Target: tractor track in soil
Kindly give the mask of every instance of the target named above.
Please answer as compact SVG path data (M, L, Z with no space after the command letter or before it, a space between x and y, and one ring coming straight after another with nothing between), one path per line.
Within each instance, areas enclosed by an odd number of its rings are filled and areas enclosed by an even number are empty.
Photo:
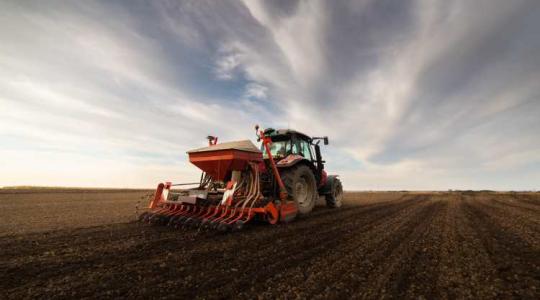
M384 298L523 298L538 299L540 295L540 195L536 193L348 193L344 207L337 210L318 208L309 216L288 224L273 226L255 223L241 232L227 234L157 227L131 222L80 228L74 227L53 231L20 233L0 235L0 297L4 299L35 298L89 297L110 298L114 297L207 298Z

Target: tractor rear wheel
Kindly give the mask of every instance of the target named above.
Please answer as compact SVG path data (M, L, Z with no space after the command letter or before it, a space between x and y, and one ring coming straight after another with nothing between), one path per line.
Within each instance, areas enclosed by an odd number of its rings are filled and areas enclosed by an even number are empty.
M334 208L338 208L342 206L343 196L343 188L341 182L337 177L333 181L330 193L326 195L325 200L326 198L326 203L327 207Z
M288 169L284 170L281 175L284 184L290 197L294 200L298 209L298 215L304 215L309 214L312 210L315 204L318 195L316 187L316 179L311 169L305 165L299 165Z

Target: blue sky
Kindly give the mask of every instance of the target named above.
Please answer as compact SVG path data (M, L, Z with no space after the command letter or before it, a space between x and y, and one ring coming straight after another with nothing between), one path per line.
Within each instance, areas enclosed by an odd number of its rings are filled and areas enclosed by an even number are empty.
M23 185L152 187L164 179L179 182L198 179L198 170L187 162L186 151L205 144L205 135L218 135L221 140L254 139L253 126L258 123L265 127L289 127L314 135L329 135L331 143L324 150L328 172L340 174L347 189L375 190L394 189L540 189L540 1L426 1L412 1L7 1L0 4L0 186Z

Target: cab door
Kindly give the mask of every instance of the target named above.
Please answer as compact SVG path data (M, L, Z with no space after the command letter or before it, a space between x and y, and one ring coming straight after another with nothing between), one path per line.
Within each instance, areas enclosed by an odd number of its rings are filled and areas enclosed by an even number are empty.
M299 154L303 156L306 159L312 162L314 162L314 157L312 154L311 148L309 143L307 141L303 140L299 140Z

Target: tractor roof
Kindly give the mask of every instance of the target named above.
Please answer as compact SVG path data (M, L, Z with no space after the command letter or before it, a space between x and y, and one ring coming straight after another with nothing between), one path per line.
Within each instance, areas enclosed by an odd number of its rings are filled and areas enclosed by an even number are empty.
M311 137L305 134L295 130L289 129L279 129L275 130L271 128L265 130L265 135L267 135L271 137L278 136L286 136L295 135L300 138L309 141L313 140L312 139Z

